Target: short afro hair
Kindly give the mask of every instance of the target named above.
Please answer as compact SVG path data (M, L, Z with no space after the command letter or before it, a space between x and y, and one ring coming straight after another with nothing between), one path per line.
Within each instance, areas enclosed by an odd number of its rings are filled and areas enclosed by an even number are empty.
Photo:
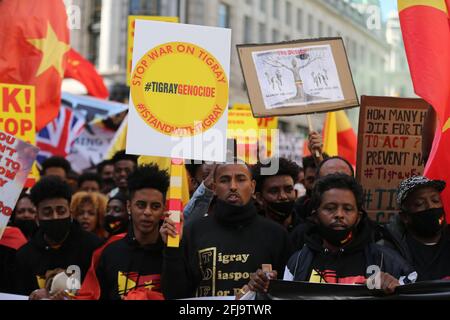
M355 197L358 210L364 212L363 203L363 190L362 186L358 183L354 177L341 173L336 173L328 175L316 180L313 189L311 199L311 207L313 211L317 210L319 208L322 201L323 194L327 191L334 189L348 190L352 192Z
M67 200L70 205L72 193L70 186L64 181L60 177L54 176L45 176L40 179L33 187L30 192L30 197L35 206L38 207L39 203L47 199L63 198Z
M55 167L62 168L65 172L67 176L71 170L71 166L69 161L62 157L58 156L53 156L51 157L46 159L42 164L42 174L46 175L45 174L45 173L48 168Z
M96 169L98 174L102 174L103 168L108 165L112 165L113 166L114 164L112 160L103 160L103 161L98 164L97 163Z
M167 170L160 170L156 164L151 163L146 165L138 166L135 171L128 176L128 182L129 200L133 197L135 192L138 190L150 188L151 189L155 189L159 191L163 194L164 200L169 186L170 179Z
M116 152L111 160L113 164L115 164L120 161L125 160L129 160L137 164L137 160L138 156L130 154L126 154L125 150L121 150L121 151Z
M193 163L193 161L190 163L186 163L185 165L186 169L188 172L191 178L194 178L197 172L201 167L203 164L203 160L202 163L196 164L198 163Z
M82 184L86 181L96 181L101 190L102 186L102 180L99 174L95 173L87 172L82 174L78 177L78 179L77 184L78 182L78 188L81 188Z
M266 164L259 162L252 167L252 174L253 178L256 182L256 186L255 191L257 192L261 192L265 181L268 178L275 176L287 175L293 178L294 184L297 180L298 175L301 169L294 161L289 160L285 158L279 157L281 158L271 158L270 161ZM279 165L278 171L273 175L261 175L261 168L266 168L270 167L273 161L278 161Z

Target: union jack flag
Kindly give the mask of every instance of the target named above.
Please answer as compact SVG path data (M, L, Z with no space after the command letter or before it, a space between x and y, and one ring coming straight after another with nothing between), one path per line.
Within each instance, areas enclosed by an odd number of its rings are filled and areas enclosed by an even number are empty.
M85 118L82 116L76 113L69 107L62 105L59 112L58 116L37 134L37 145L40 149L37 160L40 164L46 159L52 156L60 156L65 157L70 153L72 145L77 137L80 135L85 123Z

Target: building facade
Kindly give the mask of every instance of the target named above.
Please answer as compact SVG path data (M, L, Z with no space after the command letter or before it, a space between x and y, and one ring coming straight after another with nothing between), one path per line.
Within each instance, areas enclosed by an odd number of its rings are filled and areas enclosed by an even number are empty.
M180 21L184 23L232 28L232 40L230 82L230 104L249 102L235 46L244 43L266 43L322 37L343 37L358 95L384 95L392 90L386 86L386 62L390 55L390 47L381 28L370 29L370 12L364 12L354 6L354 1L342 0L70 0L66 1L81 8L81 22L80 29L72 31L72 46L94 62L103 76L110 82L125 82L127 31L127 16L131 14L138 15L153 15L180 16ZM280 119L281 130L306 133L307 122L304 115ZM312 118L319 129L322 125L322 116L318 115ZM349 112L353 124L357 123L357 109Z

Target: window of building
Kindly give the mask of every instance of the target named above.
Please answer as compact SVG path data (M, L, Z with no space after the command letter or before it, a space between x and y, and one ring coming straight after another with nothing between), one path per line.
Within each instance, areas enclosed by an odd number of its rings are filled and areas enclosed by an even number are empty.
M323 23L322 21L318 21L318 36L321 37L323 36Z
M286 25L291 26L292 22L292 5L290 1L286 2L285 11L285 15Z
M247 43L252 42L252 21L250 17L246 16L244 18L244 42Z
M260 11L265 12L266 12L267 6L267 0L260 0Z
M131 15L159 15L159 11L160 1L156 0L130 0L129 4L130 12Z
M279 2L281 1L277 0L272 0L272 9L273 17L277 19L279 18Z
M230 27L230 6L226 4L222 3L219 4L218 24L219 27L228 28Z
M277 29L273 29L272 32L272 41L274 42L278 42L279 40L279 33Z
M88 25L88 30L90 34L88 48L87 59L93 63L94 65L98 66L99 53L100 33L101 11L101 0L94 0L92 3L92 10L93 14L92 22Z
M252 5L252 0L246 0L246 4L250 6Z
M262 43L267 42L266 32L267 32L265 24L260 22L258 25L259 42Z
M314 20L312 15L310 14L308 14L308 36L314 36L314 30L313 26Z
M361 63L364 64L365 62L365 48L362 44L360 47L360 58L359 58Z
M333 35L333 30L331 26L328 26L327 30L328 30L327 32L327 36L330 37L334 36Z
M301 9L297 9L297 29L298 31L302 31L303 29L303 10Z

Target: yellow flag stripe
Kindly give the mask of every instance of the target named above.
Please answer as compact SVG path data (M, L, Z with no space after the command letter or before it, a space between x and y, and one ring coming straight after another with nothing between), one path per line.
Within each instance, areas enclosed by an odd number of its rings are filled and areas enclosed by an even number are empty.
M400 12L405 9L415 6L429 6L444 12L444 13L448 14L447 6L446 5L445 0L398 0L398 11Z
M336 112L337 130L337 132L339 132L347 130L351 128L352 128L352 126L345 112L346 111L341 110Z

